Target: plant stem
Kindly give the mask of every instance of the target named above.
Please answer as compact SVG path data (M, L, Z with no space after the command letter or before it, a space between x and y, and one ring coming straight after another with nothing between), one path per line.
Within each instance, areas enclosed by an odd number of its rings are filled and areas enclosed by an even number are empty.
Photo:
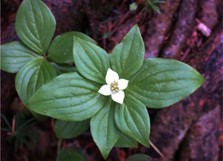
M158 148L153 144L151 140L149 140L150 144L155 151L163 158L166 158L164 156Z

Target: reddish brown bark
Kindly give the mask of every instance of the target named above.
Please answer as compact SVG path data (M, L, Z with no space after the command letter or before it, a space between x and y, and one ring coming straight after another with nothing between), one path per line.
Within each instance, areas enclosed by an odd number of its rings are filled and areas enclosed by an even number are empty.
M222 5L221 4L220 0L200 0L199 3L199 5L201 9L200 13L199 11L198 19L206 25L207 25L208 28L213 29L217 23L218 21L219 15L218 17L217 8Z
M219 143L218 145L219 137L219 127L221 119L221 107L217 105L214 109L206 113L201 115L191 127L187 134L185 139L181 146L182 147L179 159L179 161L191 161L189 160L198 161L218 161Z
M222 74L222 70L223 68L222 61L223 63L222 52L223 37L220 36L221 29L220 25L209 39L207 44L202 47L195 55L192 53L187 55L187 58L182 59L193 66L200 71L205 78L205 82L203 86L196 92L186 99L168 108L161 110L157 115L152 125L151 134L151 139L158 147L164 155L166 157L162 160L173 160L178 153L183 151L184 147L180 147L183 140L190 129L193 123L203 114L218 107L222 107L222 88L218 88L222 85L222 78L218 76ZM214 127L220 127L219 121L217 121ZM215 144L218 145L218 140L215 139ZM216 129L217 132L220 132L220 129ZM211 152L212 148L213 147L209 147ZM219 146L216 150L219 151ZM196 156L199 157L205 157L203 156ZM187 156L190 158L193 156ZM213 51L214 47L216 49ZM200 146L202 146L200 141ZM220 38L222 39L220 42Z
M167 32L173 32L169 29L171 29L173 24L172 24L175 20L176 12L181 1L182 0L168 0L164 3L160 5L161 13L162 14L154 14L154 15L148 22L147 29L144 34L145 45L146 47L146 52L145 56L146 58L153 57L157 57L162 48L162 46L169 33Z
M197 10L198 0L188 0L186 1L182 1L178 15L176 24L170 37L167 41L166 47L163 49L162 53L163 57L176 58L183 47L184 47L186 38L189 36L195 25L195 14Z

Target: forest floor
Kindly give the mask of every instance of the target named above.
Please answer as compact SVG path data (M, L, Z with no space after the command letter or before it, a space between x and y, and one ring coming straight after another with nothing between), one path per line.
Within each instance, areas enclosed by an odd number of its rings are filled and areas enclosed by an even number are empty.
M159 14L146 7L143 0L117 0L113 1L109 0L43 0L51 9L56 18L57 24L56 35L70 31L80 31L87 34L97 41L100 46L110 52L116 44L120 42L123 37L133 25L138 24L140 28L145 44L146 51L145 58L156 57L170 58L179 60L192 66L200 72L205 78L205 82L203 86L188 98L168 108L160 110L148 109L151 119L152 125L150 139L163 155L158 154L154 148L146 148L142 146L138 148L130 149L114 148L109 155L108 161L125 161L128 156L137 153L143 153L149 155L152 161L221 161L222 156L223 138L222 108L223 90L223 57L222 4L221 0L165 0L165 2L159 5L161 13ZM26 144L21 144L15 136L15 131L7 132L1 131L1 149L2 161L54 161L59 147L74 147L80 149L86 156L88 161L103 161L101 154L93 141L89 131L76 138L67 140L58 140L54 133L54 119L48 119L41 121L31 121L26 130L26 135L33 136L25 140ZM21 102L16 93L14 83L15 75L6 73L1 71L1 112L5 117L13 128L31 119L23 104ZM15 20L16 12L22 0L2 0L1 31L1 44L15 40L18 40L15 30ZM135 1L137 8L131 11L130 6ZM1 126L6 127L5 120L1 116Z

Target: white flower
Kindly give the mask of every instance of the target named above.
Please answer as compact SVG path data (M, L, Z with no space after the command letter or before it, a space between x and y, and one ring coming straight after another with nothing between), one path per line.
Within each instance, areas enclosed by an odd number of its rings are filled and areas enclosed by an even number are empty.
M107 96L111 95L113 101L114 101L118 103L122 104L124 100L125 95L126 94L122 91L127 88L128 84L128 80L124 79L119 79L119 75L116 72L109 68L106 75L105 79L107 84L103 85L99 90L98 92L103 95Z

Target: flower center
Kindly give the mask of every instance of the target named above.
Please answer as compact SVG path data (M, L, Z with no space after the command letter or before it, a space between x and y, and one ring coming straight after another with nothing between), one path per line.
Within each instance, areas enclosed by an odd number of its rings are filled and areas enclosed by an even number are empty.
M119 91L118 82L119 81L113 81L115 82L111 83L110 87L111 87L112 92L117 93Z

